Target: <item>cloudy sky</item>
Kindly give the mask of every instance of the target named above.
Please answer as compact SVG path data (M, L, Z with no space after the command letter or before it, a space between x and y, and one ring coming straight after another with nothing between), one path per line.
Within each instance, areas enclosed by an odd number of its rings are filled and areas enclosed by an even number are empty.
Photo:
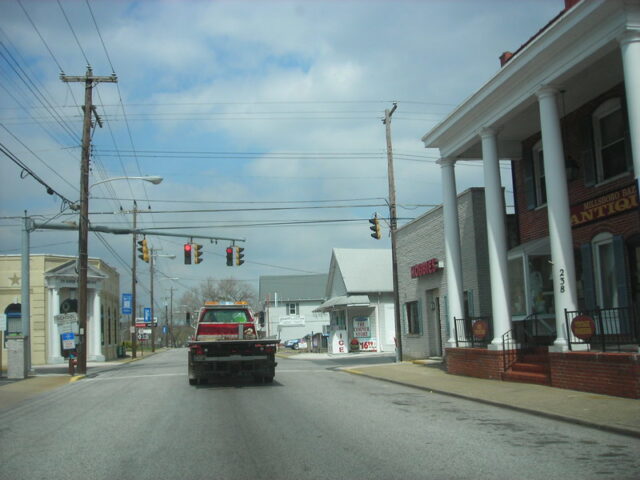
M0 153L0 254L17 254L20 250L20 217L26 209L38 221L76 221L77 215L14 162L16 158L63 198L78 201L83 84L61 82L59 74L84 75L88 63L96 76L118 75L118 83L100 83L94 90L94 102L104 127L94 129L90 184L121 176L159 175L165 179L159 186L133 179L108 182L90 188L90 220L95 225L131 227L133 200L144 213L138 214L138 227L181 234L182 238L148 236L149 243L163 255L175 254L177 259L158 258L159 276L181 278L173 284L180 292L207 277L243 279L257 288L259 276L327 272L332 248L389 248L388 229L384 225L382 241L370 238L368 220L375 212L386 218L388 193L384 111L397 102L392 127L399 224L415 218L442 201L437 151L425 150L419 138L499 70L499 54L516 49L562 9L564 0L406 0L214 1L0 0L0 144L14 159ZM102 258L119 270L124 292L130 284L131 237L90 234L89 256ZM183 266L182 247L193 236L245 239L245 264L234 268L225 266L226 240L204 240L204 263ZM77 254L77 232L35 231L31 237L32 253ZM479 165L460 165L457 170L458 192L483 183ZM504 168L504 185L510 189L508 169ZM160 282L164 290L171 281Z

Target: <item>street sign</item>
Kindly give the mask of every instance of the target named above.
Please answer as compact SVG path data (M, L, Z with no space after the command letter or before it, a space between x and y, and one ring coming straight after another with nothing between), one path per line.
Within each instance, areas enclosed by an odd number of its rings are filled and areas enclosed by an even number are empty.
M63 333L61 336L64 350L70 350L75 349L75 337L74 333L70 332L68 333Z
M158 320L155 316L152 323L147 321L143 318L141 317L137 317L135 323L136 328L155 327L157 326Z
M128 315L132 314L132 294L130 293L123 293L122 296L122 314L124 315Z
M59 325L66 323L70 323L77 322L78 320L78 316L76 312L72 312L68 313L63 313L56 315L54 315L54 322Z
M168 326L166 325L164 325L162 329L163 334L167 334L168 332Z
M150 323L151 321L151 308L147 307L145 307L144 310L144 322L146 323Z

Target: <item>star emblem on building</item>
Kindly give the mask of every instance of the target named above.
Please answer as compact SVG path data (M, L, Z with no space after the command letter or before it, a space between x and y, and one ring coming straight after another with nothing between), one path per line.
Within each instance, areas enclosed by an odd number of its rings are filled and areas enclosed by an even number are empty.
M13 275L13 277L9 277L10 282L11 280L11 285L19 285L20 280L20 276L19 278L15 272Z

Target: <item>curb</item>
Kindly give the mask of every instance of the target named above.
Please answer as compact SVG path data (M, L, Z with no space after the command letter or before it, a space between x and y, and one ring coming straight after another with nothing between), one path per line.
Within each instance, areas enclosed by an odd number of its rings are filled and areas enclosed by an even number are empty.
M419 385L392 379L379 377L374 375L368 374L359 370L347 368L339 368L338 370L372 379L418 389L432 393L440 394L484 404L501 408L505 408L519 412L550 419L583 426L600 430L632 437L636 438L640 438L640 431L632 430L619 427L591 422L585 420L568 417L544 411L525 408L505 403L482 399L465 395Z

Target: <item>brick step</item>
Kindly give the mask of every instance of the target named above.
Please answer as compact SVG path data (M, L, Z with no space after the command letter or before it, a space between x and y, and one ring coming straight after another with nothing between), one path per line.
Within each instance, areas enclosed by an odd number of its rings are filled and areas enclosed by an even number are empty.
M550 375L543 373L516 371L511 370L503 373L503 380L508 381L524 383L528 383L544 385L551 385Z
M534 354L525 354L520 357L519 363L533 363L549 365L549 359L548 355Z
M549 364L538 363L522 362L518 362L512 365L511 370L515 372L521 372L542 373L547 374L550 372L550 368Z

